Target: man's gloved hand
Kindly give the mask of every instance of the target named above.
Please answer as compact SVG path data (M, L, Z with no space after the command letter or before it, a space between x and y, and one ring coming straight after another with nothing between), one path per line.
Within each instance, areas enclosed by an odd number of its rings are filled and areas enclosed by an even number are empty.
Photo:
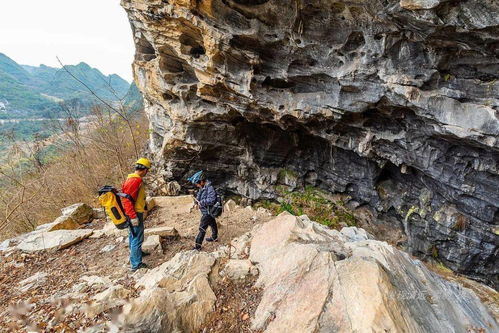
M134 218L130 220L132 226L137 227L139 224L139 220L138 218Z

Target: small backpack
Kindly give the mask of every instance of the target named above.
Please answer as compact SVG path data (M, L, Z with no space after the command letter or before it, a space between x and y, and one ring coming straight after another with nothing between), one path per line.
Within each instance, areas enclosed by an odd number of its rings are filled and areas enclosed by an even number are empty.
M223 212L224 206L224 198L223 196L218 189L215 189L216 195L216 200L215 204L210 207L209 208L209 214L213 217L215 218L221 216Z
M130 225L129 218L125 213L120 197L124 197L134 202L133 198L127 194L118 192L114 187L109 185L105 185L105 186L98 190L100 204L104 208L107 215L113 223L118 229L127 229Z

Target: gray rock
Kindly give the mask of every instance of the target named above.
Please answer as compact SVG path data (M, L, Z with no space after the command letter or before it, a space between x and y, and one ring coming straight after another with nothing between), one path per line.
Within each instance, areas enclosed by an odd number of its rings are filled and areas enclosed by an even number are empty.
M105 209L99 208L94 208L92 209L93 213L93 216L92 214L93 219L106 219L106 214L104 210Z
M117 245L115 244L109 244L105 246L100 250L100 253L104 253L109 252L115 249Z
M210 254L194 251L185 251L177 254L169 261L145 273L137 282L136 287L144 287L139 297L133 299L123 307L123 312L119 317L117 322L129 332L197 332L207 315L214 310L216 298L209 284L209 276L216 259Z
M162 194L168 196L175 196L179 195L181 188L181 186L176 181L172 181L167 183L166 183L164 187L161 190Z
M80 280L84 281L88 286L103 285L109 285L111 282L109 278L107 277L102 277L94 275L90 276L85 275L81 277Z
M236 208L236 202L234 200L230 199L224 204L224 211L227 212L233 212Z
M33 252L45 250L51 251L55 251L69 247L74 244L75 244L88 237L92 234L93 230L89 229L81 229L77 230L60 230L49 232L41 232L33 234L23 239L17 246L18 249L27 252Z
M76 222L75 222L73 218L69 216L62 215L55 220L51 223L46 224L38 226L36 230L52 231L59 230L74 230L80 228L80 224Z
M85 309L85 315L89 318L93 318L104 311L126 304L126 299L131 292L120 285L116 285L109 288L97 294L92 297L92 301Z
M178 231L173 227L164 226L162 227L151 228L147 228L143 231L145 236L149 236L156 235L160 237L178 237Z
M159 235L151 235L146 238L142 245L142 249L145 251L150 252L152 252L156 250L161 248L160 237Z
M289 215L281 215L252 233L250 259L258 268L260 273L256 286L263 289L263 295L252 322L252 329L271 332L466 332L469 327L496 332L499 325L472 291L444 280L430 271L419 261L383 242L368 239L352 241L345 240L345 234L355 231L357 236L363 232L347 227L344 234L328 229L314 222Z
M82 203L78 203L61 209L62 215L70 217L77 223L82 224L88 223L93 220L94 212L92 208L86 204Z
M355 227L345 227L341 229L340 233L346 237L346 241L351 242L363 241L364 240L373 239L375 238L370 235L363 229Z
M43 272L38 272L33 275L19 282L17 288L18 291L23 293L33 288L41 285L45 282L48 275L47 273Z
M8 239L0 243L0 251L5 251L10 247L11 241L12 240Z
M236 281L240 281L245 279L249 276L255 276L258 274L258 270L250 261L246 259L247 260L230 259L226 264L220 274L223 277L227 277L231 279Z
M133 27L136 52L134 66L136 83L146 99L146 111L151 124L150 149L158 161L164 161L163 176L171 181L183 179L196 170L203 169L228 191L250 199L275 198L277 185L300 188L305 185L318 186L328 191L346 193L361 205L368 205L379 211L378 222L400 226L407 235L407 247L415 256L434 256L454 270L499 287L497 256L499 236L490 230L499 224L499 118L499 76L496 46L499 41L499 3L495 1L453 1L431 0L351 1L290 3L287 7L276 1L227 1L201 6L194 2L151 2L124 0L122 4ZM458 215L455 225L441 224L434 217L439 209L454 206Z

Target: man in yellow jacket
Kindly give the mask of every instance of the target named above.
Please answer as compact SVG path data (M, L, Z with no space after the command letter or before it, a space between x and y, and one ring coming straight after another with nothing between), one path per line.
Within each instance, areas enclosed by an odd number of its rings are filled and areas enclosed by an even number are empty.
M144 214L147 210L146 201L146 196L145 187L143 183L142 178L146 176L151 166L151 162L145 158L141 158L135 162L135 173L129 174L122 186L122 192L130 195L133 200L134 201L124 198L122 200L125 213L130 219L132 230L129 231L129 243L131 270L134 271L141 268L147 268L146 264L142 262L142 258L143 254L142 249L142 244L144 240Z

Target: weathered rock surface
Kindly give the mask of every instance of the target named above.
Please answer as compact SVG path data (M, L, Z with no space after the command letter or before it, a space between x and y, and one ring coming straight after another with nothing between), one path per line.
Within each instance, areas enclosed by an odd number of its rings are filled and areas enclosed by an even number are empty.
M82 240L88 237L92 234L93 230L89 229L80 229L78 230L58 230L50 232L42 232L34 233L21 240L17 247L19 249L26 252L32 252L44 250L55 251L66 248L81 241Z
M103 253L109 252L115 249L117 245L115 244L108 244L106 245L98 252Z
M12 240L8 239L3 241L0 243L0 251L5 251L10 248L11 242L11 241Z
M250 276L259 275L255 286L262 289L262 296L255 313L251 315L253 329L266 332L431 332L439 333L456 332L496 332L499 328L498 324L473 292L457 284L446 281L430 271L419 261L383 242L372 240L364 230L357 228L344 228L340 233L309 220L307 216L297 217L288 214L282 214L273 220L255 228L231 242L237 246L236 253L226 245L213 252L184 251L177 254L169 261L153 269L132 276L136 281L135 287L142 291L135 298L121 286L115 285L95 296L85 310L87 316L93 317L109 309L123 306L123 311L112 323L116 331L137 332L197 332L203 330L203 322L214 309L216 299L213 291L217 284L226 278L241 282ZM229 252L240 255L240 259L228 259ZM90 276L87 283L100 280ZM248 259L246 253L250 246ZM251 318L246 312L245 318Z
M271 332L465 332L472 328L493 332L499 329L498 325L473 292L444 280L432 273L419 261L385 243L360 237L358 232L353 238L351 232L341 233L326 228L307 219L301 219L288 215L283 215L255 230L251 244L250 260L257 265L260 273L257 285L263 288L263 296L253 319L253 328Z
M158 235L152 235L147 237L142 245L142 249L147 252L152 252L156 250L161 249L160 236Z
M181 187L178 182L174 181L172 181L165 184L164 188L161 189L164 194L164 195L171 196L175 196L179 195L181 188Z
M92 302L85 308L85 313L87 317L92 318L107 310L121 306L126 303L126 298L129 296L130 292L120 285L116 286L113 286L96 295L92 298Z
M103 208L93 208L93 219L106 219L106 214Z
M175 228L166 226L165 227L147 228L144 231L144 235L147 236L151 236L155 235L161 237L178 237L178 232Z
M231 191L253 199L275 197L275 186L283 184L295 188L310 185L351 195L359 205L369 205L377 210L379 220L401 226L407 235L407 245L413 254L424 256L433 255L453 269L499 287L498 235L492 231L499 225L499 119L499 64L497 47L499 40L499 3L495 1L390 0L386 1L297 1L284 4L274 0L252 1L229 0L183 1L121 0L131 22L136 48L134 67L136 83L143 94L152 130L150 148L164 168L165 180L183 180L195 170L206 169L213 180Z
M45 283L48 274L44 272L38 272L36 273L30 277L23 280L19 282L17 288L20 292L24 292L32 288L40 285L44 283Z
M94 212L92 208L86 204L82 203L78 203L61 209L62 215L72 218L76 223L83 224L90 222L93 218Z
M213 310L216 298L210 286L209 275L215 262L215 257L211 254L194 251L179 253L169 261L145 274L137 283L137 287L141 286L145 288L139 297L133 300L124 307L124 311L120 319L127 332L193 332L197 331L208 313Z
M73 230L77 229L81 227L81 225L75 221L72 217L68 216L62 215L55 220L51 223L49 229L48 227L48 231L63 230Z
M243 280L249 276L254 276L258 275L258 269L248 260L230 259L226 264L223 269L220 273L221 276L230 278L231 279L237 281Z
M224 211L226 212L230 212L235 210L237 205L235 201L231 199L229 199L224 205Z

